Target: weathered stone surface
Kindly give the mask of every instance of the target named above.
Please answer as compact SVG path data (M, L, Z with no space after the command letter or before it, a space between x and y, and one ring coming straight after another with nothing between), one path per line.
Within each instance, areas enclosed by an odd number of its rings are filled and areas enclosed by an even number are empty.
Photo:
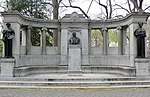
M71 71L81 71L81 50L80 45L69 45L69 53L68 66L68 70Z
M15 59L13 58L2 58L1 61L1 77L13 77L14 75L14 71Z
M149 61L150 63L149 59L136 58L135 60L136 72L136 76L142 77L147 76L145 77L149 76Z

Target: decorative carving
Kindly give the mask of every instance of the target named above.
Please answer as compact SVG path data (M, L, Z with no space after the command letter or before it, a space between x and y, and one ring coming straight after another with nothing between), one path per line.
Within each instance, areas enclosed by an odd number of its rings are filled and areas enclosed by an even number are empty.
M76 13L78 12L73 12L70 17L71 19L71 20L75 21L80 19L78 14Z
M121 30L122 28L123 27L119 26L118 25L117 30Z
M7 28L6 30L3 30L2 34L3 32L3 39L2 39L4 43L5 53L4 52L4 57L9 58L13 57L12 56L12 41L15 35L15 33L13 29L12 30L11 25L12 24L8 23L6 24Z
M145 29L142 28L143 24L144 23L138 23L139 27L139 28L134 31L134 34L137 39L137 58L145 58L145 41L146 33Z
M71 27L67 30L70 32L80 32L81 30L81 28L75 27Z
M107 28L103 27L105 28L102 28L102 31L107 31Z

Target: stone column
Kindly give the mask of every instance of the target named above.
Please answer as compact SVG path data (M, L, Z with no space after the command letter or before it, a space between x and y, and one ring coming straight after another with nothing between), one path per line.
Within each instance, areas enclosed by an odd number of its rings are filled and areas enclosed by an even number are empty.
M133 66L134 66L134 61L137 54L137 44L136 37L134 35L134 31L138 28L138 24L137 23L133 23L129 25L130 35L130 50L129 48L130 52L129 54L130 56L130 65Z
M68 29L66 28L62 28L61 33L61 60L60 65L67 65L68 64L67 61L68 63L67 57L67 53L68 55L67 50L68 36Z
M88 41L89 47L88 45L89 51L90 56L92 54L91 51L91 32L92 28L89 27L88 29L88 33L89 37L88 36Z
M108 32L107 28L102 28L103 34L103 55L107 55L108 53Z
M58 28L58 51L60 55L61 49L61 30L62 29Z
M31 54L31 26L28 26L27 30L26 41L26 52L27 56L29 54Z
M127 27L125 26L126 27L122 27L123 40L122 38L123 43L122 41L123 45L122 43L123 47L122 49L123 53L122 51L123 55L124 55L126 51L125 52L126 49L125 48L127 45Z
M54 29L53 32L53 34L54 46L58 46L58 29Z
M20 54L20 24L18 23L10 23L12 28L15 32L15 37L13 39L13 43L12 52L14 57L21 55Z
M42 30L41 37L42 35L41 39L42 37L41 41L42 51L42 55L45 55L46 53L46 32L47 28L43 27L45 28L42 28Z
M22 46L25 46L26 44L26 32L24 28L22 30Z
M81 31L81 41L82 55L82 65L89 65L89 39L88 41L89 37L89 31L87 27L83 27Z
M123 33L121 25L120 27L117 27L118 37L118 53L119 55L123 55Z

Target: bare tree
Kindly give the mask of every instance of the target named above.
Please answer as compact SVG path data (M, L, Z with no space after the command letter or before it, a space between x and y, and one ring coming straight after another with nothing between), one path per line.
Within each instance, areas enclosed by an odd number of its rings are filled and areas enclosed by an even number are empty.
M53 12L53 19L58 19L59 15L59 9L60 7L64 7L68 8L69 7L79 9L85 16L85 17L89 18L89 17L86 13L85 11L84 13L84 11L81 7L73 5L72 4L73 1L71 0L67 0L69 1L63 2L63 0L46 0L46 2L42 2L43 4L47 4L51 5L53 9L52 14ZM68 5L64 3L68 2L70 4ZM60 6L61 3L63 6Z
M113 13L112 5L112 1L110 0L106 0L106 4L104 4L100 1L102 0L95 0L95 2L96 2L101 6L104 8L105 12L106 19L108 19L112 18L112 11Z
M142 9L143 1L145 0L130 0L133 4L134 6L133 11L141 11Z
M144 10L143 8L143 4L144 0L126 0L128 1L128 5L131 11L130 1L132 3L134 7L133 8L131 12L135 11L140 12L140 11L144 11L150 8L150 6L147 6Z
M68 0L69 5L65 4L66 3L60 2L62 3L64 7L68 8L69 7L73 8L78 9L83 13L86 18L90 18L89 17L86 13L82 8L78 6L72 5L72 0Z

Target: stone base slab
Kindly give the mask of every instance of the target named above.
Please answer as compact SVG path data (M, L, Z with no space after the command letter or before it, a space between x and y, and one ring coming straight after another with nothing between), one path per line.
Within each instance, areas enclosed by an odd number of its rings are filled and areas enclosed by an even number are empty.
M14 71L15 59L13 58L2 58L1 61L1 77L13 77L14 73Z
M69 46L69 55L68 66L68 70L71 71L80 71L81 69L81 48L77 45L73 45Z
M70 74L82 74L84 72L81 70L68 70L67 73Z
M135 59L136 72L136 76L139 77L149 76L149 59L146 59L139 58Z

